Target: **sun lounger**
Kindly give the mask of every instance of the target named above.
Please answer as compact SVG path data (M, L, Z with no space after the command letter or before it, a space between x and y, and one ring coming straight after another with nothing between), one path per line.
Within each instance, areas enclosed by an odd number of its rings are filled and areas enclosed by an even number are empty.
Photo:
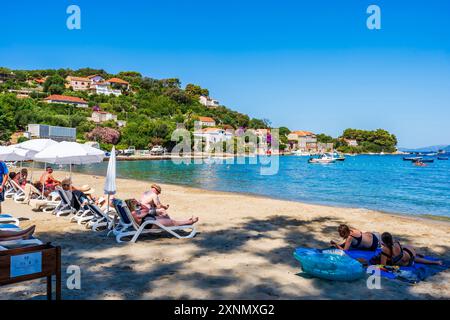
M13 180L9 180L9 181L11 185L15 190L15 193L12 198L13 198L14 202L19 203L23 203L27 196L25 190L18 184Z
M76 212L76 209L72 207L71 203L67 196L67 195L64 190L57 186L56 190L61 200L60 202L53 212L57 217L66 216Z
M147 234L157 234L165 231L179 239L186 238L191 238L195 236L196 232L195 225L191 225L167 227L159 223L157 219L153 220L148 219L143 221L141 225L137 224L125 202L114 198L113 203L120 219L118 225L114 228L113 232L116 237L116 241L119 243L124 242L121 238L132 236L131 242L136 242L140 235ZM184 237L175 231L182 231L185 230L192 230L189 234ZM158 227L158 228L147 229L146 227L150 227L154 225Z
M109 212L105 212L98 207L97 205L92 203L93 204L88 204L88 208L90 209L94 216L87 224L86 227L91 229L96 232L106 228L107 229L111 229L112 227L115 215L115 211L111 207Z
M6 188L7 188L5 191L5 198L13 198L17 191L12 185L9 180L8 180L6 184Z
M19 220L11 215L7 214L0 214L0 224L12 224L18 226L19 226Z

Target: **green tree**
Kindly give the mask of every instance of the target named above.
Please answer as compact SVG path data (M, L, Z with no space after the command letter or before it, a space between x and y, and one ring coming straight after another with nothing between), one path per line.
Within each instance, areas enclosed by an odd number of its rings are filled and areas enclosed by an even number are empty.
M64 92L65 88L65 79L63 78L59 75L55 74L56 75L49 76L46 80L43 86L43 90L51 94L61 94Z

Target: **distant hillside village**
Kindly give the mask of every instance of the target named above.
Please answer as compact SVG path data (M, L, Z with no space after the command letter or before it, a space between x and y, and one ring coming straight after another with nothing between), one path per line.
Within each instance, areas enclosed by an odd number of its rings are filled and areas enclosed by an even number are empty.
M33 138L50 138L60 141L65 140L95 143L100 147L108 150L114 145L119 149L126 149L132 146L138 149L147 149L157 146L162 146L170 150L176 143L170 139L172 132L181 125L192 132L192 137L200 139L206 152L218 144L235 139L241 135L254 136L257 142L265 142L266 148L257 152L266 152L273 142L271 135L272 129L268 120L255 119L221 105L219 101L209 96L209 90L194 84L187 84L183 90L179 79L152 79L133 71L110 74L103 70L86 68L77 70L64 69L52 70L11 70L0 67L0 140L3 144L14 143ZM298 151L308 153L319 153L334 150L353 153L370 152L395 152L397 141L395 136L384 130L369 131L348 129L338 138L301 130L292 131L285 127L281 127L278 141L280 152Z

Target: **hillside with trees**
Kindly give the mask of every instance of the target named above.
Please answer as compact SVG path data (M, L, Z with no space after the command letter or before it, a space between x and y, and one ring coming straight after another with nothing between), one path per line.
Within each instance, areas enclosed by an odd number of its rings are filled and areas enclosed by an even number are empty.
M144 76L137 72L129 71L110 74L104 70L85 68L77 70L65 69L51 70L11 70L0 67L0 74L14 74L0 83L0 140L7 141L13 132L26 130L28 123L36 123L77 128L77 139L82 142L91 139L99 141L105 149L116 143L118 149L132 145L139 149L146 149L150 145L161 144L169 148L174 144L169 137L178 124L183 123L187 129L192 129L199 116L211 117L216 121L217 127L234 128L268 128L268 121L256 119L223 106L212 108L202 105L199 101L199 95L209 95L209 90L194 84L188 84L183 88L180 80L176 78L164 79L155 79ZM66 76L86 77L92 75L99 75L106 79L116 77L129 82L130 88L119 96L94 94L83 91L74 91L66 86ZM80 108L64 104L46 103L42 99L52 94L80 97L89 103L89 108ZM98 124L87 120L91 115L93 106L97 106L100 110L112 113L128 124L120 129L114 121ZM30 90L29 98L18 98L13 90ZM42 84L36 83L35 79L41 79Z

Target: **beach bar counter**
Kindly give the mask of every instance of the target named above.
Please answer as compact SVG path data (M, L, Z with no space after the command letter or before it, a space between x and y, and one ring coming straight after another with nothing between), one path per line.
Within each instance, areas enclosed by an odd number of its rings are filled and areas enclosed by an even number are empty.
M56 300L61 300L61 248L53 246L49 243L47 244L0 251L0 286L8 285L36 279L47 278L47 299L52 301L52 276L56 277Z

